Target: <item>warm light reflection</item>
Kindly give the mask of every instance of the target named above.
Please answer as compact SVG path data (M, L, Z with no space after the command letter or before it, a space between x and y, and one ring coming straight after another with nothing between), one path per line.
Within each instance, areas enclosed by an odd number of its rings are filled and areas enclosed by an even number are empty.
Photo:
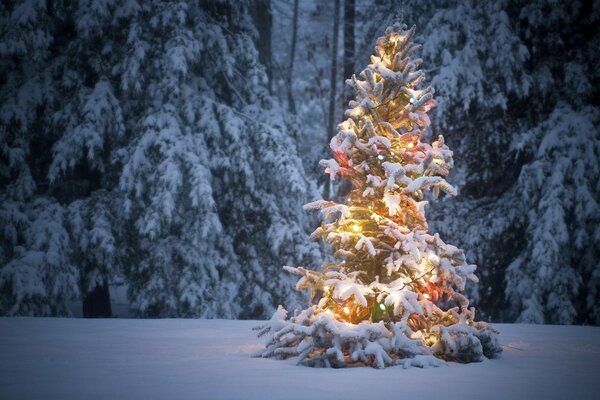
M343 309L344 313L348 315L349 313L350 315L350 309L348 307L344 307Z
M360 233L362 229L360 225L356 224L352 225L352 230L356 233Z

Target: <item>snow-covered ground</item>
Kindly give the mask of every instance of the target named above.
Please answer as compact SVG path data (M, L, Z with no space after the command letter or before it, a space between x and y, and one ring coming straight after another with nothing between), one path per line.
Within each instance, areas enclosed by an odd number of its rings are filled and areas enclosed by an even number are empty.
M600 327L522 325L497 324L505 350L501 358L468 365L450 363L444 367L423 369L394 367L381 370L370 368L316 369L295 365L293 360L256 359L249 356L261 346L251 329L257 321L207 320L103 320L24 318L0 318L0 399L245 399L409 399L600 399Z

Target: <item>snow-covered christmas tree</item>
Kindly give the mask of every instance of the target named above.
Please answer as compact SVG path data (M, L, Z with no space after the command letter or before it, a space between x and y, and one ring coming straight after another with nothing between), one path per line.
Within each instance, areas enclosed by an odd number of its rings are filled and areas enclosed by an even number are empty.
M313 235L334 247L336 260L323 266L322 273L299 267L285 267L288 271L301 276L296 288L310 290L311 305L288 319L286 310L280 307L269 322L258 328L260 336L266 337L266 347L258 356L283 358L298 356L298 362L306 365L341 367L358 364L382 367L396 364L420 366L441 364L440 359L467 362L480 361L484 356L492 358L501 352L496 332L485 323L475 321L475 311L462 293L468 280L478 282L474 274L476 266L467 263L463 251L442 241L437 234L429 234L424 211L426 191L436 197L443 192L454 196L456 190L444 179L453 165L452 152L445 144L442 135L430 145L423 140L430 123L427 113L434 105L433 88L422 85L426 75L418 68L422 60L411 56L419 46L412 43L414 29L396 23L376 42L376 52L367 68L347 82L354 88L356 95L346 112L347 119L338 126L338 132L330 144L335 159L320 161L332 180L338 177L349 180L354 187L343 203L322 200L305 205L306 210L319 209L325 218Z

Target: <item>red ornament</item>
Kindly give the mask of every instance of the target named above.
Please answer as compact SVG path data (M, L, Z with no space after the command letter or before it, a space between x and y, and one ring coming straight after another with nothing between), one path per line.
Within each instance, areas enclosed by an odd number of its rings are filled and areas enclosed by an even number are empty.
M419 289L419 293L426 299L431 301L435 303L439 300L442 294L442 291L440 287L430 282L427 283L427 284Z
M348 168L349 166L349 159L345 152L338 150L334 150L333 153L334 157L341 169L344 168Z

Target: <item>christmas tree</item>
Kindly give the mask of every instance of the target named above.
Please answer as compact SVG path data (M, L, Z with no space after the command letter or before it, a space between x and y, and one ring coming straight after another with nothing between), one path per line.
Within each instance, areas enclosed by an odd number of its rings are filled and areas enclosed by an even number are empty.
M266 337L266 346L258 356L283 358L297 356L299 363L311 366L329 366L370 365L380 368L396 364L420 366L440 364L444 360L471 362L493 357L501 352L496 332L484 322L475 322L475 312L462 292L468 280L476 282L475 266L467 263L463 251L442 241L438 235L428 233L424 209L426 191L435 198L442 192L455 195L455 189L444 179L453 165L452 154L441 135L431 145L423 140L430 123L427 113L435 104L433 88L422 85L426 75L418 68L422 60L411 56L419 46L412 43L415 27L408 30L404 25L394 24L377 41L376 52L367 68L347 82L357 94L346 112L347 119L338 126L338 132L330 144L335 159L320 161L333 180L339 177L351 181L353 188L343 204L322 200L305 205L306 210L321 210L324 220L311 237L321 239L335 249L335 262L325 264L321 273L300 267L284 269L300 276L296 289L309 289L311 305L287 320L287 311L280 306L269 322L258 328L260 336Z

